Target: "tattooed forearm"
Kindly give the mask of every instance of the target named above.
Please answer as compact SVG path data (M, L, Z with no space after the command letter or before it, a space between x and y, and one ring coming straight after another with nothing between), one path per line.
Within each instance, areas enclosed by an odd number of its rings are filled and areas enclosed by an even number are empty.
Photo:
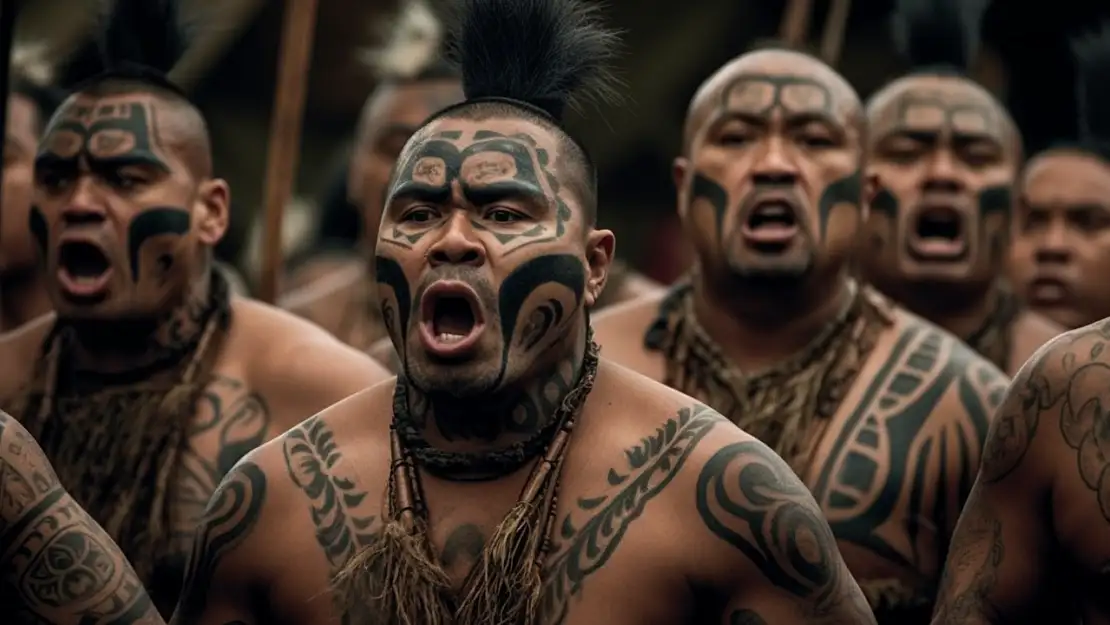
M44 623L93 625L103 623L120 625L161 623L160 619L150 599L123 554L102 529L62 488L41 449L23 428L6 414L0 412L0 580L0 603L3 607L5 623L36 625Z
M714 534L743 553L775 587L796 597L806 613L814 617L829 616L848 611L866 610L866 604L857 587L854 594L846 589L852 587L843 578L845 573L832 532L809 492L788 466L764 445L756 441L744 441L723 447L707 462L699 476L695 496L700 518Z
M629 525L638 518L649 502L661 493L683 466L691 452L712 428L727 421L716 412L701 404L681 410L638 446L625 451L629 466L610 470L608 480L611 486L621 488L615 494L578 499L578 510L563 519L552 551L557 554L546 570L542 609L544 623L559 625L565 621L571 598L579 593L586 578L604 567L619 545ZM590 516L577 527L572 518L580 514Z
M199 622L207 607L208 596L222 559L241 544L256 526L261 516L267 493L267 479L261 468L250 462L242 462L228 475L217 489L210 502L195 535L185 577L184 589L173 619L174 625L191 625Z
M291 479L310 501L310 514L315 528L317 542L326 555L333 571L338 571L355 553L374 542L373 528L375 517L358 515L351 512L366 499L367 493L357 488L354 481L331 473L342 458L329 427L316 416L286 434L284 438L284 451L287 470Z

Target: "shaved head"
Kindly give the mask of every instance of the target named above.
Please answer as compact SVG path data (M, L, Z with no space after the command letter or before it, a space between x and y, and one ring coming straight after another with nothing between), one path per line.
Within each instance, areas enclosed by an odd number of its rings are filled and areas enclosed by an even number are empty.
M719 109L726 98L745 97L759 98L758 94L743 95L735 93L736 82L747 74L754 77L769 76L781 78L796 78L822 85L830 100L830 109L858 128L862 129L862 106L858 96L847 80L822 61L805 53L779 48L757 50L739 57L726 64L701 84L690 103L685 120L683 139L683 152L688 154L695 137L715 111ZM825 94L803 93L804 89L796 89L796 98L800 101L808 97L822 97ZM770 106L773 96L767 96L766 106ZM790 99L790 94L782 94L778 97Z

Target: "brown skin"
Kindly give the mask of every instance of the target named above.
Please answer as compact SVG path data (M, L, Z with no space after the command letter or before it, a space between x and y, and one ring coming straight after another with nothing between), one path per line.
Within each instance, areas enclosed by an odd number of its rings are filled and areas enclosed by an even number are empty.
M33 183L33 166L39 134L44 123L34 103L28 98L18 95L11 95L9 101L4 148L2 197L0 203L3 212L0 216L0 290L4 294L0 301L0 333L11 331L50 310L50 302L46 292L33 240L27 233Z
M559 536L547 560L544 578L549 602L536 623L647 625L693 622L696 609L705 622L758 623L866 623L871 620L862 595L846 571L812 499L782 461L715 413L656 383L603 360L578 421L564 462L556 515ZM530 135L535 144L513 138L524 151L543 150L564 184L552 189L541 175L542 198L505 196L491 204L471 204L462 190L505 179L503 152L477 150L467 157L445 205L396 197L387 211L377 253L396 265L410 284L426 285L439 276L455 276L487 294L478 297L488 325L474 350L450 365L430 357L424 342L415 338L422 318L401 319L396 282L381 286L380 298L398 321L391 334L404 351L413 382L451 395L426 417L425 439L437 448L472 452L502 448L531 432L499 428L521 404L505 403L506 396L541 402L555 381L565 386L582 360L586 314L604 285L615 245L612 233L594 228L571 184L558 140L549 128L526 120L495 117L481 120L439 119L416 137L413 150L437 133L458 131L458 138L447 140L460 148L482 142L473 135L478 130ZM328 592L329 579L380 532L390 455L387 420L366 417L391 414L395 382L386 382L335 406L245 458L213 500L213 517L199 532L209 542L200 566L190 572L188 591L173 620L176 625L221 625L228 622L324 624L339 618ZM497 524L517 500L532 463L510 475L481 482L448 482L420 471L430 513L430 536L435 556L457 589ZM518 268L554 255L581 265L581 292L554 282L536 283L514 320L499 318L496 294ZM752 541L756 535L770 536L773 513L756 521L751 501L740 502L733 515L724 513L715 485L721 484L733 498L737 483L763 488L771 509L797 513L798 531L775 536L761 552ZM790 549L800 549L803 559L825 561L813 579L785 563ZM563 308L547 331L535 337L537 313L553 299ZM425 157L411 179L442 184L435 158ZM738 473L758 464L781 482L756 484L758 471ZM517 322L510 345L503 345L498 325ZM464 430L493 425L496 435L482 440ZM505 351L509 355L505 376L497 377ZM661 445L650 451L644 437L657 437ZM741 549L761 554L763 569ZM592 511L577 503L601 497ZM520 345L530 337L538 342L531 350ZM218 547L230 536L238 536L228 548ZM279 538L284 547L280 556L272 547ZM552 210L559 200L570 214Z
M972 336L992 311L994 286L1003 273L1009 248L1013 210L1011 195L1021 157L1021 142L1007 113L985 89L962 77L924 75L901 78L872 99L867 110L869 128L867 151L868 174L877 180L888 200L874 203L861 242L860 269L871 283L909 309L962 338ZM932 205L946 205L959 214L967 253L960 259L944 260L916 253L919 217ZM1013 347L1005 370L1012 375L1038 347L1064 330L1035 312L1023 311L1013 326Z
M1010 257L1010 277L1018 292L1032 309L1067 328L1081 327L1110 315L1110 295L1104 287L1102 277L1110 273L1110 163L1091 154L1069 149L1058 149L1043 153L1030 160L1023 173L1019 198L1016 234Z
M0 586L8 603L4 604L5 622L30 625L47 622L57 625L112 622L122 625L159 625L163 622L124 556L102 529L65 491L40 447L24 428L10 415L0 411L0 489L5 495L0 501ZM83 566L62 569L71 556L79 558Z
M841 309L847 282L846 264L865 203L834 208L824 239L812 237L788 258L760 259L737 243L730 231L746 195L769 170L793 182L792 191L802 198L802 230L816 231L817 201L828 185L860 165L859 102L849 86L830 69L811 58L779 51L750 53L723 67L696 95L687 122L688 153L675 161L679 211L698 250L703 278L693 284L697 320L739 371L757 371L783 361L809 342ZM818 439L804 479L831 524L847 564L859 580L898 579L912 588L928 588L940 578L942 554L975 470L988 419L1006 380L999 371L950 335L911 314L895 308L893 324L881 332L878 342L837 411ZM602 310L593 320L597 339L607 357L654 380L665 380L664 356L644 347L644 336L657 315L660 295ZM804 109L794 114L756 98L739 99L722 111L722 91L741 81L760 76L813 80L829 91L835 116L816 124ZM729 191L723 238L716 238L709 203L691 194L692 172L711 178ZM780 269L778 284L754 284L734 275L759 269ZM800 279L782 267L805 258L813 268ZM883 440L880 454L864 440L873 433ZM876 431L865 433L864 414L877 419ZM848 506L836 501L849 491L858 503ZM902 380L915 379L912 391L896 391ZM913 469L919 461L929 468L919 477Z
M989 434L980 473L957 526L933 623L937 625L969 625L1079 622L1075 615L1066 614L1066 605L1078 604L1083 624L1093 625L1110 624L1110 611L1105 598L1106 575L1110 567L1110 499L1103 479L1108 469L1102 407L1110 374L1106 347L1110 346L1110 324L1105 320L1063 334L1042 348L1014 379Z
M358 138L349 168L348 185L351 202L363 208L364 241L376 241L383 208L381 204L391 171L402 148L422 122L434 113L463 99L461 83L451 80L425 81L384 85L368 100L359 123ZM355 313L364 309L364 300L373 294L364 292L373 283L373 277L363 258L355 255L341 256L331 254L309 260L290 276L291 289L282 299L282 307L321 326L348 344L365 351L384 363L393 362L391 342L378 319ZM626 278L613 283L598 306L634 299L658 291L661 285L633 272L627 272Z
M56 147L66 145L65 130L48 130L38 168L37 203L47 226L48 289L58 310L0 339L0 407L11 407L27 390L45 338L59 317L116 337L115 341L86 341L80 329L70 359L77 372L120 373L143 367L165 347L201 331L196 320L186 313L189 304L207 300L210 250L226 232L229 190L225 182L208 176L205 144L195 133L199 119L176 103L142 92L94 97L77 95L63 106L62 117L79 108L137 107L158 120L157 125L134 132L155 137L152 154L159 164L109 166L81 156L76 167L58 164ZM212 371L211 381L197 406L194 426L182 461L189 470L181 471L183 499L175 504L174 526L190 532L222 474L212 467L229 467L227 451L269 440L315 412L386 378L381 366L311 324L268 306L233 296L231 324ZM60 237L77 235L96 242L113 264L107 294L91 303L70 297L58 278ZM139 248L140 279L132 280L122 235L133 220L162 206L178 206L189 213L191 226L182 236L160 235ZM77 213L97 216L76 227L62 218ZM151 328L150 335L125 340L139 328ZM165 268L160 276L154 266Z

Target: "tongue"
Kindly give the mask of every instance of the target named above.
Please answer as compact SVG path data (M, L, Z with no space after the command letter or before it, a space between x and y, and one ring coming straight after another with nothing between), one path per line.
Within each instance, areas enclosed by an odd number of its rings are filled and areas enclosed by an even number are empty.
M433 328L436 336L463 337L469 335L473 328L475 320L470 305L464 300L460 298L442 298L436 303L433 321Z

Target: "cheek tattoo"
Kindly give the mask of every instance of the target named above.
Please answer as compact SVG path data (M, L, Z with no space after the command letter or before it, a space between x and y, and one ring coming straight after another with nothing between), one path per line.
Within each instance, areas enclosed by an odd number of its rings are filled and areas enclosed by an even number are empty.
M999 185L982 188L978 194L977 201L980 223L985 224L988 217L992 215L1002 215L1002 222L998 229L991 234L990 247L990 259L992 263L1001 262L1005 256L1009 241L1012 218L1012 188L1008 185Z
M856 169L854 172L830 184L821 195L818 205L819 229L821 240L825 241L827 226L832 211L838 204L849 204L859 209L862 191L862 169Z
M399 337L398 351L403 361L407 344L407 331L413 305L411 289L409 284L399 263L391 258L378 255L375 259L375 276L377 283L392 289L396 302L396 311L387 298L380 298L383 323L387 331L393 336Z
M715 227L714 235L719 246L723 242L723 221L728 208L728 193L722 186L699 172L694 172L691 185L691 205L698 199L705 200L710 206L713 212Z
M502 343L502 355L497 384L501 382L506 372L514 334L523 307L533 293L543 286L552 283L562 285L573 293L575 309L581 305L586 283L586 272L581 260L576 256L569 254L549 254L534 258L514 270L502 283L498 296L498 313L501 321ZM553 329L559 327L565 320L563 306L551 305L552 299L539 306L540 313L537 320L540 324L527 332L529 347L535 345Z
M49 228L45 217L42 211L36 206L32 206L30 211L28 224L30 232L40 253L40 262L45 263L47 258Z
M131 268L133 281L137 283L140 279L139 252L144 243L152 238L167 235L182 236L190 230L191 216L186 209L175 207L152 207L136 215L129 225L128 230L128 256ZM165 255L159 258L159 263L163 270L168 270L173 261L173 256Z

